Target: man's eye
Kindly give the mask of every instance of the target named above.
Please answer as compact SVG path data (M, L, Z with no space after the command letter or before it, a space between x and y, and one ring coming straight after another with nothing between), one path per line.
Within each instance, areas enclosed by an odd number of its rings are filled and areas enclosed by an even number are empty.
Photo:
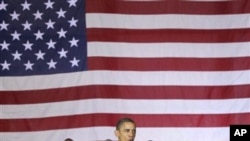
M127 129L123 130L128 133L132 131L133 133L133 130Z

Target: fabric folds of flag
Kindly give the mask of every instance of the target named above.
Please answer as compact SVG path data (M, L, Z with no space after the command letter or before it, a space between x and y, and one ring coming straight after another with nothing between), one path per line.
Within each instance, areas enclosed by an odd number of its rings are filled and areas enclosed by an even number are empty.
M117 140L113 133L116 121L122 117L132 117L137 123L137 133L136 140L170 141L229 141L229 125L234 124L250 124L250 1L246 0L104 0L46 0L42 1L22 0L16 1L0 0L0 140L7 141L15 141L34 140L38 141L55 140L63 140L70 137L75 141L103 140L108 139Z

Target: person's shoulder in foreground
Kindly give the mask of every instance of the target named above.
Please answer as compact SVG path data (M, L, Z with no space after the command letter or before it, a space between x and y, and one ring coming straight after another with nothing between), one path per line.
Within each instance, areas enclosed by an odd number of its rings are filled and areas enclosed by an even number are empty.
M116 125L116 127L115 134L118 139L118 141L134 141L136 134L136 126L135 121L130 118L123 118L119 120L118 121Z

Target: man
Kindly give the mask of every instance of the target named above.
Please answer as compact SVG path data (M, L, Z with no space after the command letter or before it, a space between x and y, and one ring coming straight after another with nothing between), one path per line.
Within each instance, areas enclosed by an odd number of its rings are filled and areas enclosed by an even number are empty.
M115 134L118 139L118 141L134 141L136 134L136 125L134 121L132 119L128 118L123 118L121 119L117 122L116 127Z

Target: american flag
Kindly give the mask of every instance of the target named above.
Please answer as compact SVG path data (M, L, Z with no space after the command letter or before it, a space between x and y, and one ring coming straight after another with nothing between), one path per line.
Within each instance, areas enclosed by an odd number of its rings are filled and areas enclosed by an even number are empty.
M116 120L122 117L129 117L135 120L137 127L136 140L141 141L147 140L160 141L229 141L229 126L233 124L250 124L250 0L244 0L39 0L0 0L0 141L7 141L61 141L67 138L71 138L75 141L85 141L110 139L117 140L114 134Z

